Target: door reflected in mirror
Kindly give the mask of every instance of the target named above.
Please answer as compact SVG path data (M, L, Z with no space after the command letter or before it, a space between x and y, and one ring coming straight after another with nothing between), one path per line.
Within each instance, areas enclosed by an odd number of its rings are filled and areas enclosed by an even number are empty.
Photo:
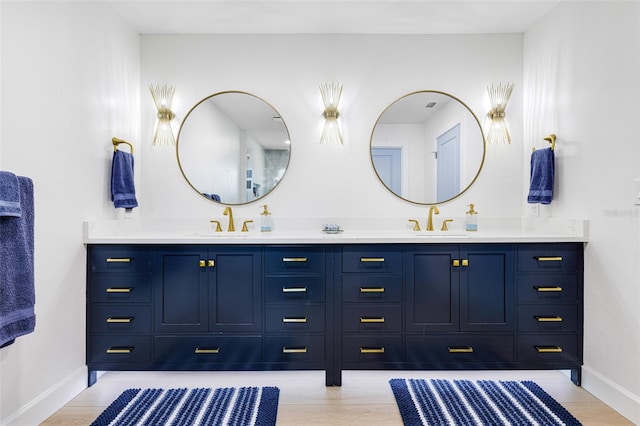
M485 140L479 121L473 112L460 100L446 93L435 91L417 91L404 96L385 109L376 122L371 137L371 159L378 178L392 193L408 201L419 204L437 204L456 198L471 186L479 174L483 164L485 155Z
M177 157L179 166L184 177L191 187L204 197L225 204L245 204L262 198L276 187L286 172L290 156L289 132L279 113L265 101L251 94L235 91L216 93L200 101L187 113L180 127L177 140Z

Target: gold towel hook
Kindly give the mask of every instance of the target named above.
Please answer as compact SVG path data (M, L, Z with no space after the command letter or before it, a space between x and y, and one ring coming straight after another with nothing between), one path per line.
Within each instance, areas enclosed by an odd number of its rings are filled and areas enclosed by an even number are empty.
M554 134L550 134L550 135L543 139L551 144L551 150L553 151L555 148L556 135Z
M121 139L114 137L112 138L112 142L114 149L114 151L117 151L118 148L116 147L120 144L125 144L129 146L131 154L133 154L133 146L131 143Z

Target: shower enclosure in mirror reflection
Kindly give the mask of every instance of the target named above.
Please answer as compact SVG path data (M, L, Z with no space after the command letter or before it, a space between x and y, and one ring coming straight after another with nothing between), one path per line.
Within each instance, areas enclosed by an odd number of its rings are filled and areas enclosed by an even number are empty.
M371 137L371 159L378 178L394 194L408 201L419 204L437 204L456 198L471 186L479 174L483 164L485 155L485 142L480 123L475 115L463 102L451 95L437 91L417 91L404 96L385 109L376 122Z
M176 148L179 167L184 177L192 188L205 197L224 204L244 204L260 199L276 187L286 172L290 156L289 132L279 113L265 101L251 94L237 91L228 91L214 94L198 102L186 115L179 129Z

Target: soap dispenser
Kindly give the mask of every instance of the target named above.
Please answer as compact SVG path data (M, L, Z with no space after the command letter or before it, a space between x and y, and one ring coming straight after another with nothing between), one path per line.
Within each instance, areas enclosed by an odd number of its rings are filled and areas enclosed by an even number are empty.
M465 230L468 231L477 231L478 229L478 212L474 210L474 204L470 204L468 205L469 209L470 210L466 212L465 225Z
M271 232L273 227L273 222L271 217L271 213L268 210L268 205L264 204L266 205L260 206L263 207L263 211L261 214L261 232Z

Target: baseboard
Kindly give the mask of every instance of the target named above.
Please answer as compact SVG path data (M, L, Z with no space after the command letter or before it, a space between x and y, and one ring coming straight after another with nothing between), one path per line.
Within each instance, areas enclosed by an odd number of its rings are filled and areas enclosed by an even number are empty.
M79 368L71 374L55 384L11 415L0 422L0 426L12 426L35 425L40 424L83 390L87 388L87 368L84 366Z
M586 390L611 407L636 425L640 425L640 397L635 395L588 367L582 366L582 387Z

